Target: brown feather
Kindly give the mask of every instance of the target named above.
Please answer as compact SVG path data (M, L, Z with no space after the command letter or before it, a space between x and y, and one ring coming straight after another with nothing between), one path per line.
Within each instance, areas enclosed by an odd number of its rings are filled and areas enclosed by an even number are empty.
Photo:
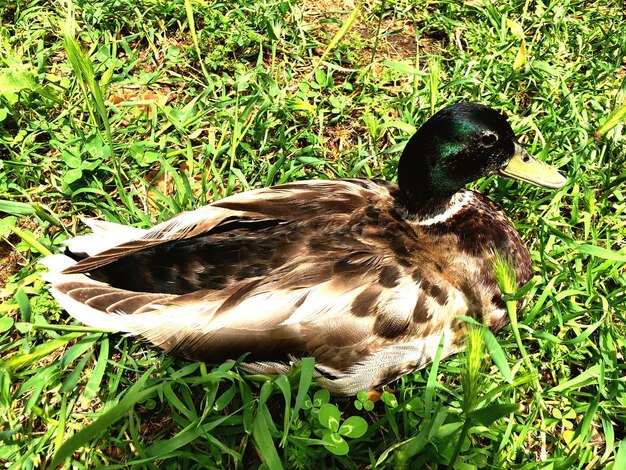
M85 259L56 275L69 280L53 285L59 293L100 312L118 314L110 319L122 331L140 336L175 354L214 363L248 353L249 364L259 363L262 370L277 370L292 358L314 355L327 386L338 393L350 393L379 384L429 362L442 334L446 334L446 354L458 350L461 331L456 316L468 315L480 322L489 321L502 306L493 300L500 294L489 266L491 248L511 253L517 261L520 285L530 277L530 259L515 230L494 204L473 193L470 203L453 218L430 226L406 219L393 209L396 186L382 181L345 180L341 181L296 183L231 197L191 213L181 215L144 233L141 237Z

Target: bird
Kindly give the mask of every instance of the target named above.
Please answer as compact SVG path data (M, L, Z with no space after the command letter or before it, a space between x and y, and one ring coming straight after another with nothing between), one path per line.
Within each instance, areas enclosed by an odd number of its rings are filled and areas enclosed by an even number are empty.
M461 317L470 317L496 332L509 322L505 304L491 267L496 255L503 255L514 263L518 288L532 278L531 256L513 224L492 200L464 187L482 177L497 174L551 189L562 188L567 181L556 168L530 156L519 142L506 118L498 111L478 103L460 102L441 109L426 121L409 139L398 161L397 184L381 179L347 179L298 181L235 194L145 229L96 220L84 220L93 232L67 240L64 254L49 255L42 261L49 271L43 275L53 296L72 317L90 327L140 338L178 357L215 364L244 357L240 367L253 374L283 374L304 357L315 357L315 380L332 393L347 395L376 390L400 377L430 364L442 343L442 358L462 350L467 323Z

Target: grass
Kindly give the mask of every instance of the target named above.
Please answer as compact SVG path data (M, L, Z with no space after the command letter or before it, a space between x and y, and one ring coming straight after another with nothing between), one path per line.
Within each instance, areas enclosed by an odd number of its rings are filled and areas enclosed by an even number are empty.
M127 0L78 2L62 6L45 0L19 1L0 6L0 352L0 460L9 468L69 467L278 468L537 468L626 468L626 389L624 378L626 287L626 165L626 141L623 130L626 107L626 25L621 1L523 1L352 2L360 8L354 16L351 2ZM39 276L38 260L82 228L77 218L84 215L143 227L242 190L309 178L374 177L393 179L400 151L414 128L436 110L456 100L480 101L507 112L525 147L570 175L567 187L555 192L492 177L473 186L504 207L531 250L536 278L526 291L527 306L514 324L493 337L474 333L469 352L436 363L390 385L376 404L362 394L354 398L333 397L311 384L312 363L305 361L287 377L247 376L233 364L208 365L180 360L126 338L98 333L74 324L52 300Z

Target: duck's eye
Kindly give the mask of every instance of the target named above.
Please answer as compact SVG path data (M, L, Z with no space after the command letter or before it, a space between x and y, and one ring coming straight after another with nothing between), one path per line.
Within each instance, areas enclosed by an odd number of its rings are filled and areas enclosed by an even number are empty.
M482 145L486 147L490 147L494 145L497 142L498 138L497 134L492 132L485 132L481 137L481 145Z

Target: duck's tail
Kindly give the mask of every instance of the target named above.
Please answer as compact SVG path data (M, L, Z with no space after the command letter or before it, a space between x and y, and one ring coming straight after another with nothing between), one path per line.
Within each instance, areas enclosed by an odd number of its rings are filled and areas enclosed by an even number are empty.
M50 284L50 292L64 309L72 316L85 325L105 331L120 332L133 335L141 333L137 326L137 317L132 314L153 311L149 306L170 299L173 295L136 292L115 288L105 283L92 279L86 274L67 274L63 272L78 262L67 255L58 254L46 257L41 263L48 268L49 272L42 274L42 278ZM148 319L151 315L145 315L144 320Z
M142 308L151 303L171 296L160 294L133 292L114 288L107 284L93 279L87 274L80 273L70 274L64 272L82 259L99 254L121 244L139 238L145 234L145 230L109 222L83 218L84 223L92 229L92 233L69 239L65 242L66 248L65 254L56 254L44 258L40 263L48 268L48 272L41 275L50 285L50 292L68 313L85 325L105 331L122 332L128 334L137 334L136 329L130 324L128 315L139 312Z
M82 222L86 224L92 231L92 233L82 235L69 239L65 243L71 257L81 259L90 256L94 256L121 244L140 238L148 231L146 230L115 223L92 219L82 218Z

